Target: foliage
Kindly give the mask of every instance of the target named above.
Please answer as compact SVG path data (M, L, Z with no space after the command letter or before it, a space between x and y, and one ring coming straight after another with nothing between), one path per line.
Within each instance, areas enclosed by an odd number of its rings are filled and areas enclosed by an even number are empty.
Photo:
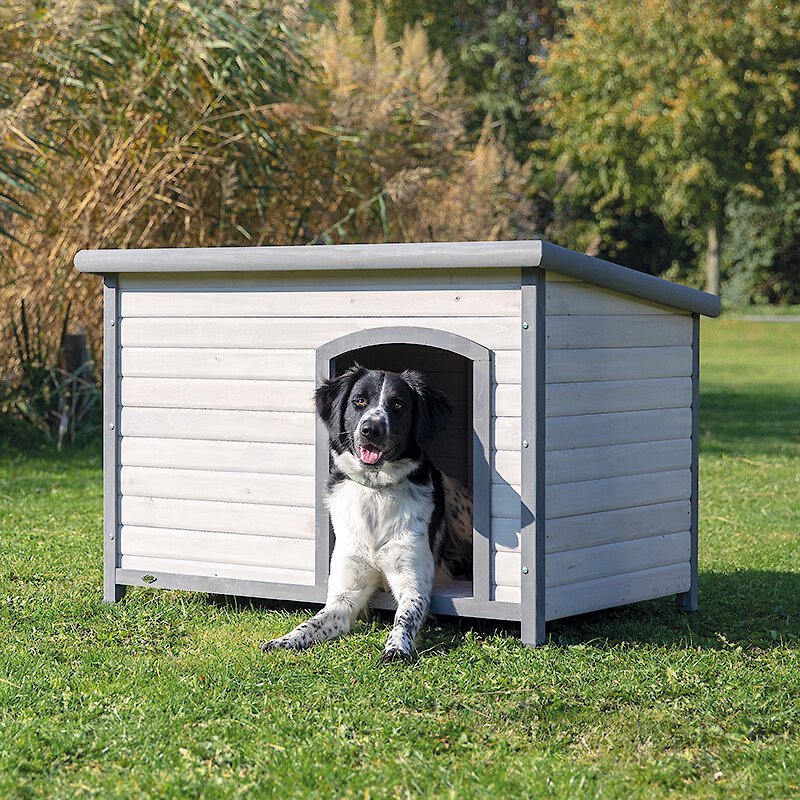
M21 422L42 435L49 441L55 440L59 451L67 437L74 443L78 429L96 427L100 392L94 373L94 362L87 356L81 361L71 364L67 355L69 307L64 317L57 343L49 342L39 314L31 318L23 300L20 305L19 317L10 314L10 335L16 346L16 369L8 375L0 385L0 429L4 429L16 439L24 439L24 427L16 423Z
M786 370L786 348L800 349L800 326L704 319L700 449L700 611L686 616L668 598L559 621L549 625L550 643L532 651L518 644L518 626L432 618L422 631L420 659L411 665L377 664L390 619L382 616L358 624L354 634L303 653L260 654L257 642L290 629L305 614L301 609L173 591L134 589L116 606L102 604L102 478L98 448L49 453L0 450L0 627L0 793L4 797L167 797L396 798L419 797L666 798L787 798L800 770L800 645L796 621L800 543L796 534L800 373Z
M393 37L406 25L421 22L434 47L442 49L455 77L465 87L467 107L471 110L466 121L469 130L479 130L487 114L504 126L507 143L518 160L524 162L531 156L530 144L547 137L536 105L541 90L534 58L543 54L543 40L553 36L561 17L559 2L539 2L532 4L518 0L445 0L436 4L424 0L387 0L384 4L388 28Z
M782 305L800 302L800 195L787 194L769 205L749 199L741 199L730 204L728 211L728 247L724 254L728 278L725 294L727 305L738 307L754 304L773 303Z
M665 220L706 228L723 213L729 201L742 196L768 198L797 184L800 167L800 107L797 103L800 69L796 35L800 21L800 4L749 0L745 5L719 0L698 4L683 0L677 3L580 0L569 7L564 36L553 42L543 63L548 96L542 107L554 133L550 148L569 177L569 192L591 202L597 216L610 206L654 210Z
M380 12L368 35L355 31L347 3L341 3L336 22L325 26L303 3L251 0L227 3L144 0L99 5L67 0L40 8L33 0L19 1L19 18L27 29L3 74L8 81L37 93L35 123L54 145L31 156L28 163L42 192L31 202L32 219L15 222L17 242L0 242L5 261L0 300L10 304L24 298L41 310L44 325L54 330L70 302L75 320L99 340L100 283L77 275L71 260L79 248L306 243L527 235L533 229L525 193L530 171L510 158L497 125L471 138L464 125L464 95L449 81L449 68L440 52L432 51L420 26L409 26L398 42L390 41Z

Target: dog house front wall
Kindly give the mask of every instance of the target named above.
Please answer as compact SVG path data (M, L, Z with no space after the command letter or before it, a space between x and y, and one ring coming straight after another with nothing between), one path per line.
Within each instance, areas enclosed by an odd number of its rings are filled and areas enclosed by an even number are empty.
M345 273L120 274L118 279L119 383L119 540L116 566L118 581L140 583L143 575L155 576L162 586L167 575L254 582L260 595L322 600L327 572L326 553L320 559L314 521L320 505L318 472L328 465L315 456L316 425L311 398L318 378L314 354L327 343L357 331L411 327L465 337L493 353L490 393L491 491L489 562L495 559L493 543L520 528L520 270L437 270ZM486 600L495 598L492 579Z

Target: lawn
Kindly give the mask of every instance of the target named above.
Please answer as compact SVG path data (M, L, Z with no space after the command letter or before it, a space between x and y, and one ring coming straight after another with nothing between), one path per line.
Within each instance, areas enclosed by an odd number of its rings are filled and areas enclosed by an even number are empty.
M258 641L285 632L304 615L300 609L280 610L198 594L135 589L119 605L102 605L101 474L99 446L65 452L0 450L0 797L339 797L800 798L800 324L724 320L703 322L701 447L700 612L686 616L665 599L562 621L550 627L550 644L532 651L521 646L513 626L498 630L476 623L430 620L420 640L421 657L411 665L377 663L388 625L386 617L360 623L353 635L305 653L259 653Z

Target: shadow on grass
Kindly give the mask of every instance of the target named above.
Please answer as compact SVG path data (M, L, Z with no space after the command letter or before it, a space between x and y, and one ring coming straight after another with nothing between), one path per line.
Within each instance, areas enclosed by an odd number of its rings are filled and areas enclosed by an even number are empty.
M796 599L800 594L800 573L751 570L738 570L731 573L703 572L699 579L699 610L694 613L685 613L675 608L669 597L552 622L548 627L554 643L563 645L594 642L613 645L627 643L684 646L705 649L729 649L733 647L773 647L777 645L799 646L798 623L800 619Z
M687 647L708 650L727 650L733 648L769 648L781 645L796 648L800 646L800 614L796 598L800 597L800 573L751 570L740 570L730 573L703 572L699 577L699 612L685 613L676 608L672 598L663 598L554 621L547 625L550 646L596 645L605 647L623 645L645 646L649 645ZM421 632L418 642L419 654L429 657L459 648L466 635L499 636L514 639L519 638L519 624L490 620L431 616ZM291 613L313 611L318 608L307 604L212 595L208 595L208 602L234 609L253 608ZM392 611L372 611L365 624L369 626L371 618L388 630L392 620Z
M716 388L702 391L700 401L700 448L702 453L715 455L728 454L746 455L769 454L797 454L800 443L800 397L796 391L772 385L758 388L732 390Z

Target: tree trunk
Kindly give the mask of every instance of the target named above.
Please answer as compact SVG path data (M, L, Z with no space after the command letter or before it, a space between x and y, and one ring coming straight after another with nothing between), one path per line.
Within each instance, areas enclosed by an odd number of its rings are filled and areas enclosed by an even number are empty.
M708 228L707 237L706 280L706 291L716 295L720 295L720 270L722 241L724 230L724 205L720 203Z

